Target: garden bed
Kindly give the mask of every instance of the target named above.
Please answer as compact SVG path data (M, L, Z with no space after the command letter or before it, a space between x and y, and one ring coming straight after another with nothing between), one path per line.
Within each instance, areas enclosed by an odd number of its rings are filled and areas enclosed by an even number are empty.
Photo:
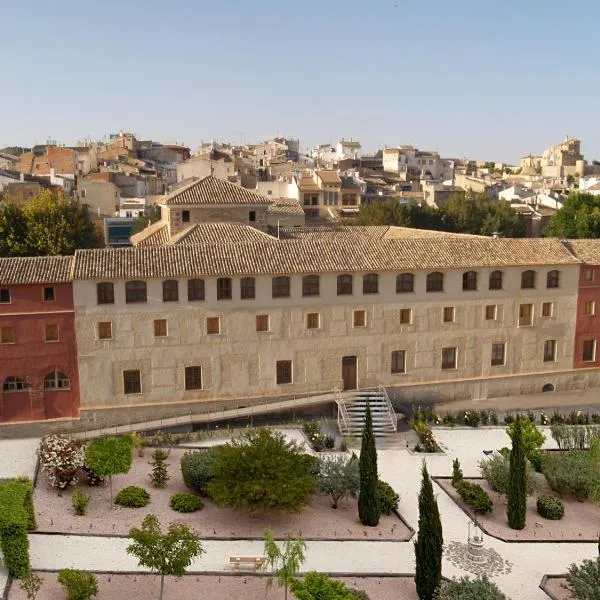
M169 577L165 578L165 598L172 600L195 600L199 598L206 600L230 600L231 598L277 600L283 598L283 592L275 583L270 590L266 590L264 577L243 574L238 576L228 575L219 576L211 575L187 575L180 579ZM154 598L158 596L159 578L153 575L137 574L97 574L99 591L94 600L112 600L129 597ZM349 587L367 592L372 600L418 600L413 578L409 577L335 577ZM44 583L36 600L64 600L65 596L64 588L56 581L57 572L38 572ZM7 600L25 600L26 596L20 589L18 581L13 581Z
M113 495L126 486L142 486L150 493L151 501L146 507L132 509L110 504L108 484L102 487L90 487L83 480L74 488L68 488L59 496L56 490L48 486L45 475L40 471L34 493L34 501L38 531L88 534L127 535L131 527L140 525L144 516L149 513L157 515L163 524L176 520L192 526L204 539L215 538L263 539L265 529L270 528L276 538L283 538L286 532L308 539L367 540L392 540L405 541L411 538L412 532L396 515L382 516L378 528L363 527L358 519L357 500L349 498L341 502L338 509L332 509L328 497L315 494L311 505L306 506L300 513L251 514L227 508L219 508L206 498L204 509L194 513L184 514L172 510L169 505L171 495L177 492L189 492L183 481L179 462L186 449L173 448L168 459L170 479L165 489L153 488L149 479L151 450L147 449L143 458L134 453L133 464L129 473L113 477ZM86 515L75 516L71 501L72 489L79 489L91 495Z
M471 518L477 521L488 534L505 541L550 541L554 542L571 541L597 541L598 530L600 529L600 510L598 506L589 501L581 502L569 497L561 497L565 510L564 517L560 520L548 520L541 517L537 511L536 504L536 499L539 494L556 495L549 487L543 475L535 474L536 492L527 498L527 506L526 525L523 530L514 530L509 528L506 515L506 496L493 491L485 479L464 479L468 481L480 484L487 493L493 502L494 508L490 513L474 515L467 505L463 502L451 483L451 478L436 478L436 482L449 494L451 498L469 514Z
M548 595L548 596L554 600L573 600L573 596L566 586L567 585L566 578L562 577L547 577L542 588Z

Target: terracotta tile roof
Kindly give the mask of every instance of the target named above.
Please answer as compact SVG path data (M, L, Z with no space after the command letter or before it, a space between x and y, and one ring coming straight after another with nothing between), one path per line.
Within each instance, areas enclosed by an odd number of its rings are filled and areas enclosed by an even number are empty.
M329 184L340 184L341 182L340 177L337 171L333 170L322 170L318 171L318 175L324 183Z
M448 232L432 230L412 228L395 226L391 226L385 234L383 239L414 238L483 238L487 236L481 236L469 234Z
M187 245L192 244L214 244L269 241L275 241L271 236L253 227L247 225L232 223L207 223L203 224L194 224L171 238L169 245L183 244Z
M564 240L563 242L566 248L577 258L585 263L600 265L600 239L574 239L572 240Z
M277 198L268 208L268 213L280 213L291 214L304 215L304 211L303 209L297 200L288 198Z
M159 220L137 233L131 236L130 240L133 246L146 246L166 244L169 240L169 228L167 223L161 220Z
M331 240L294 240L208 245L176 245L76 251L74 279L116 279L200 276L293 274L445 269L461 269L479 267L566 265L580 263L558 239L502 239L470 238L375 239Z
M279 233L280 239L297 240L333 240L370 239L381 239L390 228L389 226L324 226L314 227L307 226L303 227L280 227Z
M72 281L72 276L74 256L43 256L41 257L0 258L0 285L42 284L59 283L67 283Z
M193 183L175 191L169 195L164 203L169 206L204 205L243 204L255 205L270 204L272 200L255 193L241 186L219 178L210 175Z

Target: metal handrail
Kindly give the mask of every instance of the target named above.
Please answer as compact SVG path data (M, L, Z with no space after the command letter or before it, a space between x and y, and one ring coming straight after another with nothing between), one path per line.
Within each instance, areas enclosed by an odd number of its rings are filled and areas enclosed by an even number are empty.
M395 432L397 432L397 421L396 414L388 394L386 388L381 383L377 385L380 392L385 399L387 407L389 411L390 417L391 422Z
M339 432L346 436L349 432L349 416L346 408L345 401L342 394L340 390L335 390L336 397L335 401L338 407L338 415L337 419ZM342 422L340 424L340 416Z

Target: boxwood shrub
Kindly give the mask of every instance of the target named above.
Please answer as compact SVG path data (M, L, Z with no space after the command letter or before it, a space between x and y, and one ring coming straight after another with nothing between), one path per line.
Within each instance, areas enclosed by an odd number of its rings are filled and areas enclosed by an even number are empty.
M547 495L540 495L537 500L537 508L538 512L543 518L551 520L560 520L564 515L564 506L560 499Z
M212 449L208 449L191 452L187 452L181 457L180 464L183 478L185 483L188 488L202 496L208 496L208 485L214 478L214 453Z
M376 496L379 503L381 514L390 515L393 511L398 509L399 500L399 496L391 486L386 482L380 479L379 478L376 488Z
M137 486L128 486L120 491L115 498L114 503L122 506L132 508L136 508L146 506L150 501L150 495L145 489Z
M170 505L173 510L183 513L189 513L197 511L203 508L204 504L201 498L197 495L183 492L185 493L177 493L172 495L170 501Z
M461 481L456 487L456 489L463 501L476 513L484 513L491 512L493 507L493 503L489 496L479 484L474 484L467 481Z

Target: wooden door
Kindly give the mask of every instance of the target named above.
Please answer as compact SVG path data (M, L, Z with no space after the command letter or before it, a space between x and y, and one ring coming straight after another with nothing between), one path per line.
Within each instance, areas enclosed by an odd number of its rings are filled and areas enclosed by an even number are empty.
M342 369L343 389L348 390L357 389L357 356L347 356L342 358Z

